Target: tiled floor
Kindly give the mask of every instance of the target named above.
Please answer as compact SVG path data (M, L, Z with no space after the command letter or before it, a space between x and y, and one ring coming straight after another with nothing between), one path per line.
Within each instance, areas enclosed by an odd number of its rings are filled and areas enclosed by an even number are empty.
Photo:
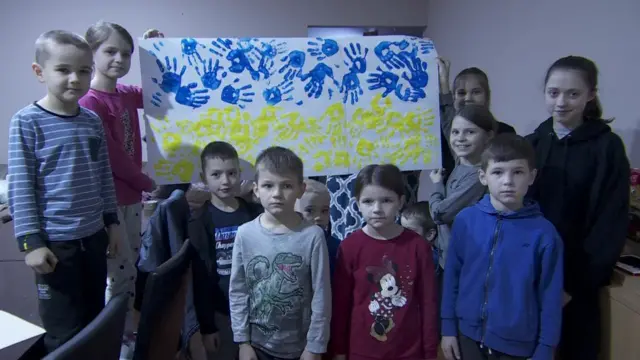
M13 222L5 224L0 224L0 309L13 314L37 325L41 325L37 310L37 302L33 272L24 264L24 255L18 251L17 244L14 237L13 228ZM0 359L16 359L31 345L32 341L26 341L21 343L0 351Z

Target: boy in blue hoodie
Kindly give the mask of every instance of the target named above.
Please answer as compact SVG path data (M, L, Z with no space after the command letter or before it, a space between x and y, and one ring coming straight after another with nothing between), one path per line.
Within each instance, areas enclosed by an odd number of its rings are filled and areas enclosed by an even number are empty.
M479 175L481 181L490 191L479 203L460 212L454 221L450 246L446 262L441 310L442 324L442 349L447 359L481 360L516 359L551 360L560 336L563 292L563 245L555 228L541 213L538 204L523 198L536 176L534 150L524 138L509 133L495 137L482 155L482 165Z

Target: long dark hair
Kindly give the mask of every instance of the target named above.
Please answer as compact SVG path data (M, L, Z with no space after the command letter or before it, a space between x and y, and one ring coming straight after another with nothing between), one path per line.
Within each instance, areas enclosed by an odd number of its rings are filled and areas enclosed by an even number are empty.
M595 63L591 60L584 57L570 55L557 60L548 68L545 78L545 87L552 72L556 70L575 70L580 72L588 86L590 91L596 93L598 89L598 76L599 72ZM593 99L587 102L583 113L585 118L590 119L601 119L607 123L611 122L616 118L602 119L603 110L597 94L593 98Z

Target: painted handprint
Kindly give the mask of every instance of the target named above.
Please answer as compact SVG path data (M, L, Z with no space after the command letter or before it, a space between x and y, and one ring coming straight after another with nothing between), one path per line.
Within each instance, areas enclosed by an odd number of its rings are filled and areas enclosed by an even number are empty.
M405 39L401 41L382 41L374 48L374 52L383 64L390 70L395 69L401 69L404 65L399 55L403 51L410 45Z
M428 39L419 39L417 40L420 50L420 54L425 55L430 54L435 48L432 40Z
M401 100L407 102L415 102L426 97L426 92L422 89L417 89L410 87L403 90L402 85L398 85L394 91L396 96Z
M245 103L253 102L253 97L255 96L255 92L247 91L253 87L249 84L239 87L229 84L224 87L221 94L221 100L225 102L230 104L235 105L243 109L245 108ZM236 84L241 80L235 79L233 83Z
M157 78L152 78L152 81L157 84L165 93L176 93L181 86L182 78L186 70L186 66L183 66L178 74L178 68L177 61L176 57L173 58L173 62L171 62L169 57L165 55L165 65L158 59L156 59L156 63L158 67L162 74L162 79L161 83Z
M405 52L400 54L400 58L405 65L411 76L410 78L407 74L407 71L403 71L402 78L408 81L412 88L417 89L422 89L427 86L428 82L427 66L427 62L422 60L417 56L416 49L415 49L410 53Z
M285 63L278 71L280 74L285 73L284 78L286 80L291 80L295 78L301 72L304 65L306 56L304 52L297 50L293 50L287 55L281 58L281 61Z
M227 72L222 72L218 78L219 72L224 68L219 65L219 59L216 59L215 64L212 63L212 58L207 61L202 61L203 70L202 68L202 72L199 67L195 66L196 73L200 76L202 84L205 88L213 90L218 89L221 85L223 77L224 79L227 75Z
M369 51L369 48L362 48L361 44L357 44L351 43L349 46L344 48L344 52L348 60L343 61L349 70L343 77L340 91L343 95L343 103L347 103L349 100L352 105L359 101L359 96L363 94L363 90L360 84L359 74L366 72L366 57Z
M248 50L244 47L236 49L232 49L232 40L219 38L211 42L212 47L208 50L217 56L226 58L231 64L227 69L231 72L239 74L246 70L250 73L252 80L257 81L261 74L253 68L247 54Z
M152 95L151 100L151 104L157 107L160 107L162 102L162 97L161 99L162 93L158 92L156 92Z
M373 72L369 74L369 78L366 82L370 84L368 88L369 90L373 90L384 89L381 97L385 97L396 90L397 86L398 86L399 76L392 72L383 70L378 65L377 72Z
M334 40L330 39L316 38L316 41L309 41L307 45L312 46L307 50L310 55L314 57L319 61L321 61L338 53L339 49L338 43Z
M161 52L164 47L164 43L163 41L159 41L159 42L153 44L153 48L156 50L154 51L152 51L150 50L149 52L152 56L157 58L157 55L155 51L156 51L159 52Z
M206 48L203 44L198 43L194 38L183 38L181 41L181 45L182 57L184 58L186 57L190 66L192 66L198 62L203 62L202 58L199 52L198 53L198 48Z
M277 104L283 101L292 101L293 97L290 93L294 90L293 86L293 82L289 80L284 80L277 85L272 87L268 87L264 90L262 94L267 104L272 106Z
M179 104L186 106L191 107L195 109L200 107L205 104L209 101L210 97L209 95L202 95L208 93L208 90L204 89L195 89L199 86L196 82L192 82L185 86L181 86L178 90L175 97L175 101Z
M327 65L323 63L318 63L311 71L305 74L299 76L302 81L308 81L304 88L304 89L310 99L311 97L318 98L322 95L325 82L325 78L330 78L335 86L339 86L338 81L334 79L333 70ZM331 96L333 90L329 89L329 95Z

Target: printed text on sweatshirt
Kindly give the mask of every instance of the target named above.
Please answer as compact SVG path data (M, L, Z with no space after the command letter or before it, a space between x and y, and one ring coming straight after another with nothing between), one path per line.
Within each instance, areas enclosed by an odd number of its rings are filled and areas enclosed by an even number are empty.
M117 222L117 204L102 123L99 117L91 111L80 107L77 115L67 117L54 114L45 110L36 104L32 104L19 111L11 120L9 133L8 173L10 209L14 220L15 235L22 251L44 246L47 241L60 241L80 239L92 235L106 226Z

